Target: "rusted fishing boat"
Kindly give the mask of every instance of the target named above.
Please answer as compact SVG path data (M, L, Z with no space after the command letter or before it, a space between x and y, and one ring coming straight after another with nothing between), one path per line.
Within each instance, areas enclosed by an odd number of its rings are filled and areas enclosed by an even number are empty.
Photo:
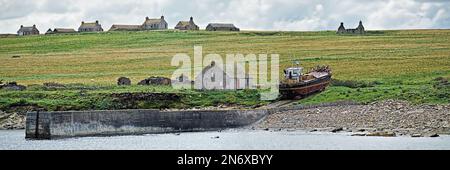
M317 66L305 74L303 74L303 67L299 67L297 63L297 67L293 67L285 69L284 72L285 76L283 81L280 83L279 88L282 98L302 98L315 93L323 91L330 84L332 75L331 70L328 66Z

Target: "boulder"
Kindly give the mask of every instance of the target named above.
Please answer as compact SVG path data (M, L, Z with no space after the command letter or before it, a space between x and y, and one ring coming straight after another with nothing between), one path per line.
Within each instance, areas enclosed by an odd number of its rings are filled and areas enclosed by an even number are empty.
M422 134L412 134L411 137L423 137Z
M363 133L356 133L354 134L350 135L352 136L367 136L367 134Z
M360 132L365 132L367 130L363 128L359 128L361 129L358 129L355 131Z
M341 131L345 130L341 127L337 127L339 128L335 128L331 130L332 133L336 133L340 131Z
M436 133L429 133L431 134L427 134L426 137L438 137L440 136Z
M167 85L167 86L171 85L171 80L169 78L161 77L152 77L145 79L139 82L138 85Z
M131 85L131 80L129 78L125 77L120 77L117 81L117 85L122 86L127 85Z
M15 82L9 82L9 83L2 85L0 85L0 89L12 90L23 91L21 90L26 90L26 86L20 85Z
M387 137L394 137L397 135L393 132L381 131L376 131L378 132L373 132L366 135L368 136L372 136Z

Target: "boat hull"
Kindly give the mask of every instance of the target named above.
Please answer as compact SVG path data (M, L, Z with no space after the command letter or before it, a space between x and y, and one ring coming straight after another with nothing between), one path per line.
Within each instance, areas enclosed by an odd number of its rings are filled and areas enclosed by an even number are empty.
M280 84L280 88L279 89L282 96L282 98L293 98L300 97L302 98L315 93L320 92L326 89L326 87L330 84L331 80L331 75L328 75L323 77L314 79L314 80L308 82L290 83L284 83Z

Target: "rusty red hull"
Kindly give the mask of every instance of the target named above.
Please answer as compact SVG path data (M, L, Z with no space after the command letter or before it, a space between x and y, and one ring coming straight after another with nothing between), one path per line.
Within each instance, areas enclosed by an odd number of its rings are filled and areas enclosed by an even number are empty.
M312 94L323 91L330 84L331 80L331 75L327 76L325 76L311 81L309 82L302 82L291 84L280 84L280 92L284 98L305 97Z

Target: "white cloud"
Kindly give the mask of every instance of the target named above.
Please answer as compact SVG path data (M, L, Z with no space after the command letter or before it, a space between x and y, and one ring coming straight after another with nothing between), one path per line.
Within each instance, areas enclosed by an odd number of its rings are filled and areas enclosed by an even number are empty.
M14 33L20 25L31 25L36 24L43 33L47 28L62 27L77 28L82 20L87 21L100 20L105 30L113 24L141 24L146 16L153 17L165 16L169 23L169 27L174 27L179 20L187 20L191 15L195 20L203 29L209 22L231 22L242 29L273 30L333 30L337 28L340 22L344 22L347 27L356 27L359 20L363 20L367 29L398 29L421 28L450 28L450 2L435 0L381 0L377 1L365 0L318 0L314 1L300 0L171 0L60 0L24 0L18 1L0 0L0 33Z

